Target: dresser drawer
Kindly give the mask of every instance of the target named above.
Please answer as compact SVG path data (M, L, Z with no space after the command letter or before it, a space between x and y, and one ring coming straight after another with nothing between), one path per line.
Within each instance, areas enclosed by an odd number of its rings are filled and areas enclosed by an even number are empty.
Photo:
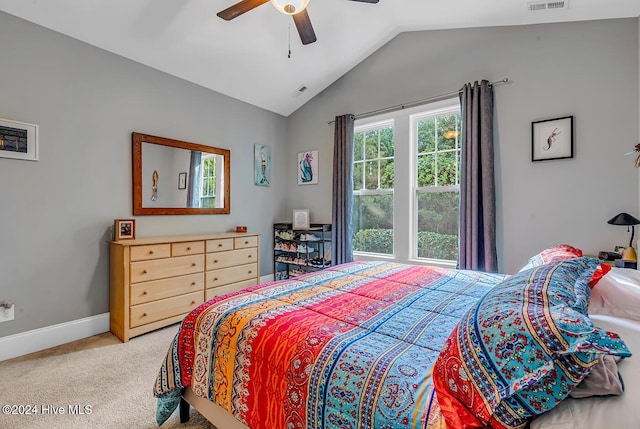
M204 254L205 242L203 241L195 241L193 242L183 242L175 243L171 244L171 256L184 256L196 254Z
M145 245L137 246L132 246L130 249L130 260L133 261L151 260L169 257L171 256L171 245L168 243L164 244Z
M180 295L204 290L204 273L183 276L132 284L130 290L130 304L134 305Z
M165 259L135 262L130 263L130 282L134 283L184 275L204 271L204 255L192 255Z
M243 281L222 286L205 289L205 302L215 297L232 292L238 291L247 287L253 286L257 284L257 279L252 279Z
M215 252L206 255L206 271L233 266L241 265L257 261L257 248L251 248L249 249L244 249L221 252Z
M252 263L239 266L231 267L213 271L208 271L205 278L206 282L206 288L210 288L251 279L256 277L257 279L258 273L257 263Z
M167 318L188 312L203 302L204 295L203 291L183 295L169 298L130 307L130 326L135 327Z
M206 240L206 253L212 252L216 252L228 250L232 250L234 245L234 238L227 238L223 239Z
M258 243L258 237L256 236L248 236L246 237L242 237L234 238L234 240L235 248L238 249L252 247L257 247Z

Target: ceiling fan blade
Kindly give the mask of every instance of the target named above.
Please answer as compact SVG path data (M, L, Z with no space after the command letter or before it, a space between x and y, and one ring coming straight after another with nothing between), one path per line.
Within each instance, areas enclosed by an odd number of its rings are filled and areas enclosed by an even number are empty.
M352 0L350 1L355 1L369 3L377 3L380 1L378 0Z
M270 1L271 0L243 0L218 13L217 12L217 16L228 21L233 19L261 5Z
M306 9L303 9L302 11L296 14L292 15L294 21L301 39L303 46L317 41L316 36Z

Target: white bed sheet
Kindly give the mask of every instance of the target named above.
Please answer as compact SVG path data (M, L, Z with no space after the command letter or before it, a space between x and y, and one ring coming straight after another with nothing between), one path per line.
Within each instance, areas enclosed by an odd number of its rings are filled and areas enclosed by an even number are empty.
M598 315L590 315L595 326L618 333L625 342L633 355L618 364L618 368L623 380L625 391L622 395L615 397L595 397L579 399L567 398L552 410L540 416L531 423L531 429L640 429L640 322L612 316Z

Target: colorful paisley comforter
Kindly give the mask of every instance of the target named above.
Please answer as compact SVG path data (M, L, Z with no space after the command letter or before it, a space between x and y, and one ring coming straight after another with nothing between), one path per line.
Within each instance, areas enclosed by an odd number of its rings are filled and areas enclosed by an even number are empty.
M239 292L218 297L199 306L186 317L170 347L157 378L153 394L158 397L157 422L161 425L178 406L182 390L189 385L197 396L207 398L226 410L252 429L391 428L445 428L431 382L432 367L444 342L465 311L495 285L504 279L505 275L382 262L353 262L291 279L258 285Z

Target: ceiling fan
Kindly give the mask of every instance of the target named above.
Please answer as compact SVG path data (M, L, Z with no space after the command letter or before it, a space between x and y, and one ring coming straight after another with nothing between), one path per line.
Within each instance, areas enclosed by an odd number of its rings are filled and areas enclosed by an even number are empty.
M229 21L257 7L270 1L276 9L285 14L292 16L303 45L314 43L317 39L308 14L306 8L310 0L243 0L216 14L221 18ZM350 0L367 3L378 3L379 0Z

